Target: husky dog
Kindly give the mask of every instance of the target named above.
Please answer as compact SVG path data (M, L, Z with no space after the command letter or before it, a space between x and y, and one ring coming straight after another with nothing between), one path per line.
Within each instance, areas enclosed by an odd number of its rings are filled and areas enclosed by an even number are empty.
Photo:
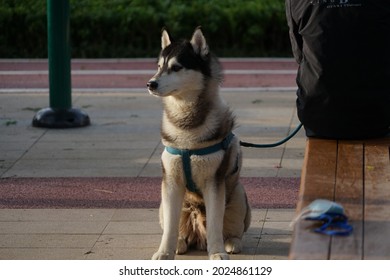
M201 29L196 28L191 40L173 41L167 31L163 28L161 41L162 49L158 59L158 71L147 84L149 93L162 98L164 106L161 131L162 141L166 148L162 155L162 168L163 172L160 213L160 221L163 231L160 247L151 259L174 259L175 254L184 254L190 246L203 250L207 249L210 259L230 259L228 254L241 252L242 247L241 240L250 223L251 213L243 186L239 183L239 176L242 160L239 139L231 132L235 125L235 119L231 111L219 94L219 87L222 77L222 70L216 57L211 54Z

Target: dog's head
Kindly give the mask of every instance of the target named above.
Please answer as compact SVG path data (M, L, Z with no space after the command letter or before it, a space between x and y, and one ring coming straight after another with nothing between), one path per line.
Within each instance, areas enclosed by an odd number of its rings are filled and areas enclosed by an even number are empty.
M158 58L158 72L148 81L147 86L150 94L161 97L172 96L178 96L183 97L195 94L203 89L206 80L212 77L212 70L210 66L210 55L208 46L205 38L199 26L193 33L191 40L185 40L173 42L167 30L163 28L161 39L161 43L162 49Z

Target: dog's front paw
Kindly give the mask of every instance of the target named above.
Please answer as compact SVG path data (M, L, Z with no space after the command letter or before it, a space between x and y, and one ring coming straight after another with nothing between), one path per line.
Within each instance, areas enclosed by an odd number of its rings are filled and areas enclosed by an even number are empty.
M216 254L211 254L209 257L210 260L228 260L230 259L228 254L226 253L214 253Z
M174 258L174 254L165 253L161 252L157 252L152 256L152 260L173 260Z
M185 254L187 252L188 248L188 246L186 240L182 238L179 238L177 244L176 254L181 255L181 254Z
M237 254L241 252L242 248L242 243L240 239L238 238L230 238L225 241L225 249L227 253L232 254Z

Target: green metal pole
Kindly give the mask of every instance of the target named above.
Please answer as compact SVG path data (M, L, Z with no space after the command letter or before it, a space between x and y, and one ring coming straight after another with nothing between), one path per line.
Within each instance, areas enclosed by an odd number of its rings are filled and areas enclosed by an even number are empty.
M68 109L72 107L71 92L71 88L70 39L69 4L69 0L47 0L48 37L48 46L49 68L50 96L50 107L54 109Z
M49 76L49 84L50 96L49 98L50 108L43 109L37 112L32 121L32 125L36 127L57 128L70 128L86 126L90 124L90 120L88 115L79 109L72 108L71 87L71 66L70 43L70 18L69 20L70 9L69 0L47 0L48 39Z

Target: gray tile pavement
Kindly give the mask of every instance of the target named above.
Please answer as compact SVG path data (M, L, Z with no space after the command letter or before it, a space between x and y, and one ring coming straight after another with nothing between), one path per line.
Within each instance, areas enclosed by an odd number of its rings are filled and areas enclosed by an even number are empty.
M12 209L2 209L0 213L0 259L38 259L42 260L57 259L91 260L96 259L138 259L145 260L149 259L158 247L162 231L159 226L157 209L49 209ZM231 256L232 259L286 259L291 239L291 230L288 226L294 214L290 209L253 209L252 225L244 237L244 248L241 254ZM177 259L208 259L205 251L190 251L186 254L177 256Z
M0 177L59 177L130 176L161 176L159 157L163 148L160 142L159 131L161 115L161 105L159 100L146 93L103 93L99 94L85 93L74 93L74 107L84 108L92 120L92 126L76 129L44 129L31 127L31 121L36 109L48 106L48 94L38 93L21 93L7 94L0 94ZM266 143L277 141L287 135L297 124L295 109L295 94L291 92L222 92L236 114L238 126L235 131L243 141ZM301 131L297 136L285 145L277 148L267 149L256 149L244 148L243 177L299 177L302 163L305 137Z
M161 176L159 156L163 148L160 143L159 132L161 113L161 101L144 92L73 93L73 106L85 109L93 123L89 127L74 129L44 129L30 127L35 110L48 106L48 93L33 93L0 93L0 179L10 177L112 177ZM0 259L149 259L158 246L161 237L157 209L1 209L0 214ZM245 141L267 143L276 141L288 134L297 124L294 92L236 91L223 91L222 95L236 112L238 127L235 132ZM294 214L294 209L254 209L251 229L245 234L243 254L232 256L233 259L286 259L291 238L291 230L288 226ZM261 150L244 148L243 177L299 177L304 153L305 138L302 131L296 137L281 147ZM177 259L207 259L205 252L192 251Z

